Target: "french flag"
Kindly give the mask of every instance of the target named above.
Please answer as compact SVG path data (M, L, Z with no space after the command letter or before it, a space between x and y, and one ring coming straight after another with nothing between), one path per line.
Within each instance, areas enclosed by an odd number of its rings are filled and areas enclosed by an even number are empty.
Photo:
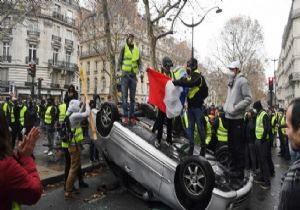
M157 106L161 111L165 113L168 118L173 118L180 115L180 114L182 110L182 104L180 100L180 96L183 88L174 86L171 78L157 71L152 68L148 68L147 70L149 83L149 96L148 103Z

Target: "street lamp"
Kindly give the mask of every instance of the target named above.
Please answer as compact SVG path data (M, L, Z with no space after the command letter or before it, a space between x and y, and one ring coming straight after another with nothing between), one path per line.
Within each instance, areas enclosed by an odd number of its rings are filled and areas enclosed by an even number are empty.
M222 11L222 9L217 6L215 6L206 11L202 18L201 18L199 22L195 23L194 22L194 18L192 18L192 24L185 23L181 18L181 21L185 26L193 28L192 29L192 58L194 58L194 49L193 44L194 46L193 42L194 44L194 27L198 26L201 22L202 23L208 13L214 9L218 9L216 11L216 13L221 13Z
M279 60L280 59L274 59L276 58L272 59L269 59L274 62L274 66L273 79L275 80L274 85L274 98L275 102L274 100L274 105L276 108L276 87L277 79L275 75L275 69L276 71L275 66L275 62ZM272 93L270 93L271 95L272 96ZM271 98L272 101L272 97Z

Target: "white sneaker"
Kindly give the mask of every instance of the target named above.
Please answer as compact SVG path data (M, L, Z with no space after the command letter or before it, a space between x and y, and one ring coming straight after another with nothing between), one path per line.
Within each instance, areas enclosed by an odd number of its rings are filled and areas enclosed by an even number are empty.
M49 150L46 150L42 153L46 154L49 153Z
M51 152L50 150L47 155L50 156L54 155L53 154L52 150Z

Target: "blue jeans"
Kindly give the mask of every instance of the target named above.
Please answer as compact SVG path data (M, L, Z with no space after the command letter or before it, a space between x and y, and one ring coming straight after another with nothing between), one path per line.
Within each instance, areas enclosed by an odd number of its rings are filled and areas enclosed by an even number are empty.
M135 100L136 90L137 83L136 74L132 74L124 73L121 79L121 83L122 101L122 105L123 109L124 117L134 117ZM130 99L130 108L128 113L128 105L129 107L128 100L128 91L129 89Z
M189 108L188 111L188 133L187 133L189 140L190 145L194 145L194 134L195 122L197 125L198 132L201 142L202 146L204 144L205 146L205 138L204 121L204 117L203 108Z

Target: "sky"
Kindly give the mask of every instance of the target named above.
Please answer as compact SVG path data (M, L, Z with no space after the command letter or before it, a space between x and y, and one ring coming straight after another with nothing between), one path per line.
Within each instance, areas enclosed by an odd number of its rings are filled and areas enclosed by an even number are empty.
M219 35L226 21L233 17L241 15L249 16L253 19L257 19L263 30L265 41L265 46L266 58L273 59L278 58L281 50L281 44L284 28L286 24L291 6L292 0L225 0L221 1L214 1L214 3L222 9L222 13L217 14L212 10L201 24L194 29L194 46L200 56L200 60L205 59L205 57L211 55L210 49L212 43L217 35ZM271 60L266 68L266 76L268 77L273 75L274 68L274 64ZM191 34L191 30L186 32ZM200 17L194 19L198 19L200 21Z

